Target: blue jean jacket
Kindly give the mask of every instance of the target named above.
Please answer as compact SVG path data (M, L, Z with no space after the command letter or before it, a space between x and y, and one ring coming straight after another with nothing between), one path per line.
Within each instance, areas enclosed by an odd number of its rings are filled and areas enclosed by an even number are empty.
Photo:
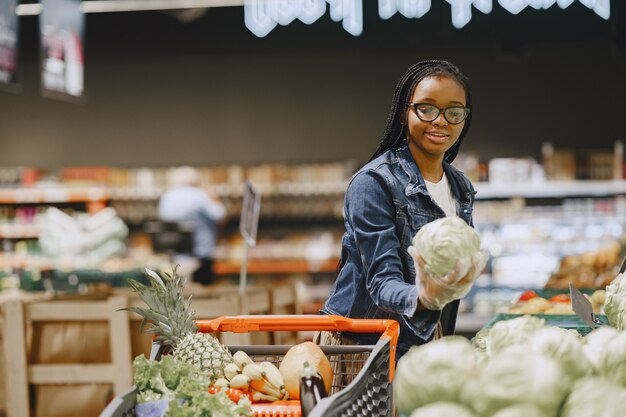
M425 183L407 146L394 151L389 151L362 167L351 179L345 197L344 210L346 231L342 239L341 270L321 313L356 318L394 319L400 323L400 333L397 356L402 356L411 346L425 343L433 337L437 322L441 319L444 334L453 334L458 308L458 300L449 304L441 311L422 310L416 313L418 290L415 281L416 272L412 258L407 251L415 234L425 224L445 216L444 212L432 199L428 193ZM475 192L472 185L465 175L444 161L443 167L456 202L458 216L472 226L472 211ZM346 337L360 344L375 344L380 335L368 334L344 333Z

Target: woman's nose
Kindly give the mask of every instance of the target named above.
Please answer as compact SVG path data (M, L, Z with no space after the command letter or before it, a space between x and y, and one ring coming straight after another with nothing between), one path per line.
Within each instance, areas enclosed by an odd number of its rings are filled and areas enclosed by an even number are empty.
M439 126L444 126L448 124L448 121L445 119L444 112L441 112L437 117L436 119L432 121L433 124Z

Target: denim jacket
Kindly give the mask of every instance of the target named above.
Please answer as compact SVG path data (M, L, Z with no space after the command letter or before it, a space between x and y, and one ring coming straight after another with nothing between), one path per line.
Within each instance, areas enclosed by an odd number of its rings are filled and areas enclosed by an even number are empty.
M425 343L433 337L437 322L441 320L444 334L453 334L458 308L458 300L449 304L441 311L417 310L418 288L415 282L416 273L412 257L407 252L413 237L422 226L445 215L443 211L431 198L418 168L407 146L394 151L388 151L363 167L352 177L345 196L344 213L346 231L342 239L341 268L330 295L321 313L356 318L394 319L400 323L400 334L397 353L398 358L412 346ZM456 203L458 216L472 226L472 211L475 192L472 185L465 175L444 161L443 167ZM360 344L375 344L380 335L368 334L344 333L346 337Z

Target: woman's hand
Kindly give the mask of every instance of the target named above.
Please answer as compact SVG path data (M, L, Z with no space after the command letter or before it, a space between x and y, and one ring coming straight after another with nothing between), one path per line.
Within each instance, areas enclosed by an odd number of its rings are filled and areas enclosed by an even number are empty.
M407 250L412 256L415 263L416 275L416 283L419 287L419 301L426 309L433 310L441 310L445 305L454 300L459 299L466 295L470 290L475 280L483 269L487 260L487 256L482 252L478 252L472 256L469 267L464 266L461 261L457 261L453 270L445 276L438 276L429 272L425 266L424 260L417 252L415 248L411 246ZM463 276L459 276L462 270L468 270Z

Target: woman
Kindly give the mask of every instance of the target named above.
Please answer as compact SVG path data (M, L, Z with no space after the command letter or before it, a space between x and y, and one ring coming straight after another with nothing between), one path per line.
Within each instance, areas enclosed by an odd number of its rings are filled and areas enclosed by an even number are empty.
M346 193L344 209L346 231L343 237L340 270L330 296L321 312L353 318L391 318L401 323L397 357L401 357L411 346L423 344L437 336L453 334L460 298L468 292L474 280L484 265L473 265L467 274L454 285L455 275L443 283L427 275L420 266L423 262L410 246L412 238L424 224L445 216L458 216L471 225L475 191L465 175L450 165L456 156L471 123L471 95L468 80L457 67L446 61L431 60L417 63L408 69L396 88L385 132L380 145L369 162L352 177ZM315 337L318 344L375 344L380 335L368 334L322 332Z

